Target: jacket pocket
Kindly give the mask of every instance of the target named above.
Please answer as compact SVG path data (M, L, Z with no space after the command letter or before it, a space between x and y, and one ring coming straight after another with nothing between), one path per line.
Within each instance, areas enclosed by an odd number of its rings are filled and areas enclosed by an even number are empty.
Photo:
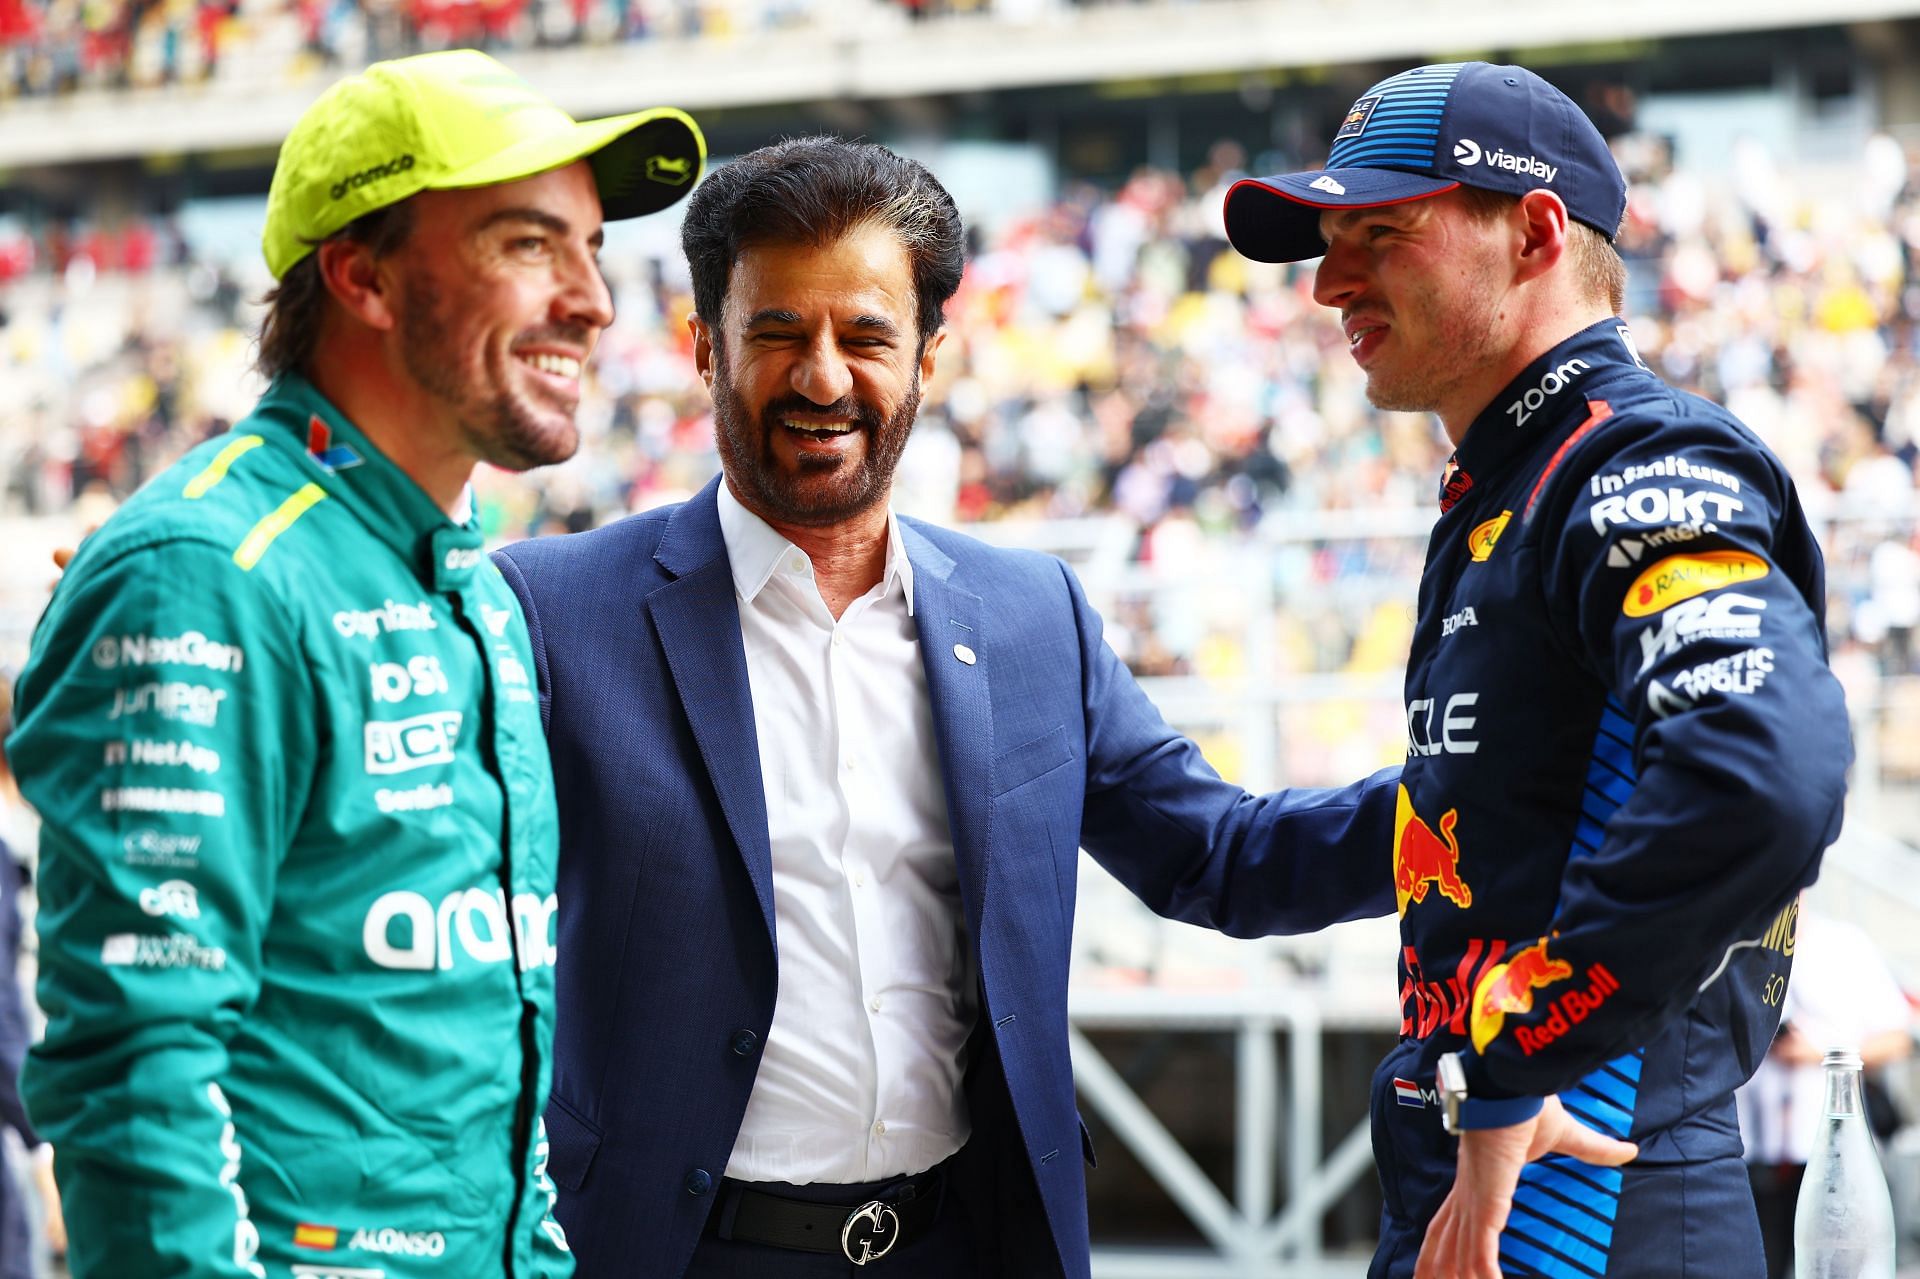
M550 1098L545 1117L550 1148L548 1172L555 1183L568 1191L579 1191L602 1141L602 1131L575 1112L555 1093Z
M992 762L990 794L997 797L1071 762L1074 756L1065 726L1058 726L1034 740L1008 750Z

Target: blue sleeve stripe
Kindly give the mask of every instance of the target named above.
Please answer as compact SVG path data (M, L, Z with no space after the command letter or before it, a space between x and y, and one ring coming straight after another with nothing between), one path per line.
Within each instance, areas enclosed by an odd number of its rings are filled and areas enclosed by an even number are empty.
M1623 1177L1619 1169L1589 1165L1568 1156L1551 1154L1543 1157L1542 1162L1559 1171L1585 1180L1608 1194L1616 1196L1620 1193Z
M1580 1121L1606 1135L1625 1139L1631 1119L1593 1095L1569 1091L1560 1094L1560 1100L1567 1111Z
M1593 1092L1624 1111L1631 1113L1637 1105L1637 1087L1604 1067L1594 1071L1579 1081L1578 1086Z
M1602 825L1618 811L1620 804L1601 795L1589 788L1582 791L1581 810L1588 818Z
M1550 1279L1589 1279L1589 1275L1603 1275L1604 1271L1590 1271L1544 1251L1514 1233L1512 1219L1500 1239L1501 1255L1531 1266Z
M1637 1083L1641 1077L1642 1058L1643 1050L1637 1050L1606 1063L1606 1067Z
M1612 1226L1576 1206L1559 1199L1538 1185L1530 1184L1524 1175L1514 1194L1514 1204L1525 1206L1532 1213L1580 1235L1602 1249L1611 1249Z
M1621 1108L1599 1093L1588 1088L1583 1081L1572 1089L1560 1094L1563 1104L1576 1103L1582 1112L1589 1114L1604 1122L1606 1132L1624 1138L1631 1128L1632 1118L1631 1107Z
M1434 145L1432 139L1388 137L1333 153L1328 162L1328 168L1338 168L1360 159L1381 160L1401 158L1424 164L1431 160Z
M1634 791L1636 783L1633 779L1624 777L1605 765L1602 761L1594 760L1594 767L1590 768L1587 781L1589 786L1616 806L1624 804Z
M1636 778L1630 747L1601 732L1596 738L1594 756L1620 775L1630 778Z
M1608 1251L1596 1248L1551 1220L1537 1216L1516 1202L1503 1235L1517 1234L1552 1255L1599 1275L1607 1273Z
M1576 829L1575 843L1590 853L1597 852L1604 842L1604 831L1602 826L1583 816Z
M1524 1166L1519 1184L1551 1192L1559 1198L1578 1205L1596 1217L1612 1223L1616 1215L1618 1203L1617 1196L1603 1192L1588 1183L1546 1163L1538 1162Z

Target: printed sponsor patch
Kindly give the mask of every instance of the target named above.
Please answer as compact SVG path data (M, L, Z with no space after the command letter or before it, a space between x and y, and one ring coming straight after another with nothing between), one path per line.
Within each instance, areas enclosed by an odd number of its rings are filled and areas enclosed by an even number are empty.
M1671 556L1646 569L1630 586L1622 610L1625 616L1637 618L1650 616L1678 603L1728 586L1757 580L1770 574L1770 566L1759 557L1740 551L1713 551Z
M1378 93L1358 98L1352 105L1334 139L1335 143L1348 139L1360 136L1364 131L1383 96Z
M1392 1082L1398 1105L1419 1108L1424 1108L1426 1103L1419 1085L1414 1081L1395 1076Z
M1476 562L1485 562L1491 555L1497 542L1506 529L1512 518L1512 510L1503 510L1499 515L1475 527L1468 536L1468 546L1472 560Z

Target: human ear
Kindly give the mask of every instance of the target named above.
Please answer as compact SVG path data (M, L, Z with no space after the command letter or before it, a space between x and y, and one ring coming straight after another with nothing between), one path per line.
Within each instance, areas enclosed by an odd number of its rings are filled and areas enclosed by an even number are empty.
M370 246L344 238L334 238L321 243L315 250L316 261L324 287L348 313L367 327L384 331L393 329L398 321L391 297L392 278Z
M687 317L687 324L694 343L694 356L698 373L710 391L715 377L713 335L712 328L695 312L690 312Z
M1569 227L1566 205L1557 194L1545 189L1536 189L1523 196L1514 208L1513 214L1518 243L1518 258L1516 264L1516 283L1544 276L1561 261L1567 248Z

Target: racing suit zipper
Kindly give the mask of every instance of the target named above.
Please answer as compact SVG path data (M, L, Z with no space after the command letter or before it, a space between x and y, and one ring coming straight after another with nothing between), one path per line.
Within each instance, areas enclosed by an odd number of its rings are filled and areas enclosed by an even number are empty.
M512 837L513 790L498 752L495 678L492 657L483 634L468 614L464 593L451 592L451 607L457 622L479 652L483 684L479 745L484 765L500 784L502 793L499 876L507 916L516 994L520 1003L521 1085L514 1111L511 1152L513 1196L508 1210L503 1248L503 1274L506 1279L517 1279L516 1244L522 1227L534 1117L530 1100L538 1088L539 1060L536 1009L524 995L525 961L521 931L513 922L514 897Z

